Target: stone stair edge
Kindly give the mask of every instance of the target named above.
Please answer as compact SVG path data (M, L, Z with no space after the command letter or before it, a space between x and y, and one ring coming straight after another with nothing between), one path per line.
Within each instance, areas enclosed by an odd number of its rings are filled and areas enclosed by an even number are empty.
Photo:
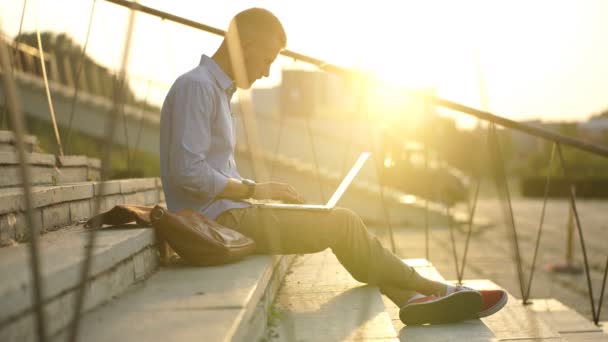
M100 168L101 162L99 158L95 158L84 155L65 155L63 156L59 156L60 162L62 166L87 166L95 168ZM15 146L16 141L14 132L7 130L0 130L0 144ZM25 134L24 139L25 143L29 145L38 145L38 139L36 135L30 134ZM48 154L50 153L36 152L27 152L29 153ZM1 153L15 153L17 152L6 151L2 151ZM3 154L2 156L7 156Z
M89 157L85 155L69 155L57 156L51 153L37 152L27 152L28 164L33 165L40 165L55 166L57 159L62 167L72 167L87 166L95 168L99 168L101 164L100 159ZM5 165L18 165L19 163L18 155L17 151L0 151L0 164Z
M28 164L30 165L34 165L55 166L56 159L55 155L47 153L31 152L26 153ZM0 151L0 165L19 165L19 160L18 153L15 151Z
M34 186L32 193L33 207L37 208L59 203L67 202L77 200L90 198L101 193L102 181L87 181L89 182L66 183L53 186ZM152 177L150 178L142 178L111 180L105 182L104 189L104 195L123 194L127 194L156 189L162 189L159 177ZM23 189L20 187L13 187L0 189L0 215L25 209Z
M62 156L58 156L61 167L87 166L89 167L98 168L100 167L100 159L91 157L84 155L66 155Z
M7 130L0 130L0 144L9 144L14 145L16 142L16 137L13 131ZM33 145L37 144L38 140L36 136L34 135L29 134L25 134L23 138L24 142L27 144Z
M201 268L191 267L173 267L163 268L135 288L130 289L120 297L86 314L81 329L81 337L88 341L135 340L158 341L166 341L169 336L172 341L182 341L200 339L215 341L256 341L263 335L269 301L273 300L278 287L294 257L290 255L278 256L255 255L231 264ZM60 341L64 339L63 333L53 337L52 341ZM135 321L141 324L134 325L127 323Z
M78 284L81 264L84 259L84 245L87 240L88 232L82 226L72 226L68 228L41 236L40 243L41 274L44 281L44 300L50 300L72 289ZM29 251L26 243L17 246L0 249L0 273L13 275L0 283L0 300L3 304L0 313L0 328L6 325L31 309L31 286L29 270ZM148 246L153 246L155 239L154 232L147 228L124 230L104 230L98 232L90 273L90 278L94 278L133 256Z
M382 296L378 287L365 285L352 278L330 250L318 253L302 255L294 263L283 283L274 305L279 321L269 325L266 334L267 339L275 341L310 340L368 340L396 341L397 335L382 300ZM339 317L339 321L332 321Z
M268 311L272 304L288 271L296 258L296 255L281 255L272 257L272 265L266 271L262 282L258 283L254 291L251 295L246 309L241 312L238 319L227 335L232 340L239 341L249 341L252 334L257 337L260 338L264 333L268 319Z
M533 298L527 308L533 312L542 314L546 316L546 320L550 322L557 329L559 334L568 334L568 336L574 336L569 334L588 333L601 333L605 334L605 339L608 340L608 335L603 331L602 327L596 326L592 321L566 305L554 298Z

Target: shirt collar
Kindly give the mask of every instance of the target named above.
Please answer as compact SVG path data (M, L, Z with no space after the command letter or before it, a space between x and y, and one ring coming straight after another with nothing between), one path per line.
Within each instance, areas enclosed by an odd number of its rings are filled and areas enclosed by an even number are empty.
M236 90L235 84L213 59L203 54L201 58L200 65L206 66L213 76L220 87L231 97Z

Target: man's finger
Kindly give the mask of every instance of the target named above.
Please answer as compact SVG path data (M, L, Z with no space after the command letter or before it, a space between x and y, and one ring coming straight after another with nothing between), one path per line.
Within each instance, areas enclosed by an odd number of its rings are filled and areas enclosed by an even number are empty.
M289 203L303 203L299 197L297 193L292 193L290 190L289 192L285 192L284 200Z

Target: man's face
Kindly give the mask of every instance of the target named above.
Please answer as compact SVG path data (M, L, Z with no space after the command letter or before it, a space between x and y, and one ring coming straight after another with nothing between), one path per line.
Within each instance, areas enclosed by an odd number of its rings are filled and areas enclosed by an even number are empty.
M262 43L246 43L243 48L245 64L247 75L248 84L241 88L249 89L255 81L263 77L268 77L271 65L274 61L282 48L281 42L277 39L270 39Z

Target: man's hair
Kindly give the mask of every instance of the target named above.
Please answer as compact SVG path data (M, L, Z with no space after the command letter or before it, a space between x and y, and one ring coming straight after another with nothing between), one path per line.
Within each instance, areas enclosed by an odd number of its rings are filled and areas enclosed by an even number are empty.
M236 29L241 40L251 40L257 42L264 41L271 37L276 37L280 42L283 48L285 47L287 42L286 34L282 25L278 18L268 10L260 8L251 8L238 13L231 21L228 30L229 31Z

